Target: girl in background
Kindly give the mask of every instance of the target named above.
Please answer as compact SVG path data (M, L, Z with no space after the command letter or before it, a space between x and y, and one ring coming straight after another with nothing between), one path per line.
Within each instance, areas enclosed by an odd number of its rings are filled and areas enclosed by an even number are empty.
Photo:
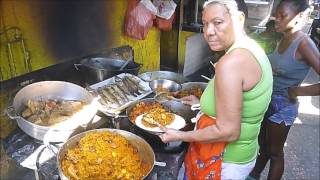
M300 86L312 66L319 75L320 71L320 58L319 51L314 43L305 33L301 31L304 14L304 12L308 7L308 2L305 0L282 0L277 7L275 17L275 30L283 34L282 38L273 53L268 56L272 66L274 80L273 83L273 90L272 99L261 128L259 136L260 153L257 159L256 164L248 179L253 178L257 179L270 159L270 166L268 175L268 179L276 180L281 179L284 169L284 153L283 149L289 130L298 114L298 104L296 100L296 96L312 96L320 94L320 84L316 84L308 86Z

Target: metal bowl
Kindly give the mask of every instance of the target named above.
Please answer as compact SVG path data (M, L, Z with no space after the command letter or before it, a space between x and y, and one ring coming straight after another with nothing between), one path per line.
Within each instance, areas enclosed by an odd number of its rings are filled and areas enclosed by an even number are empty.
M181 84L178 83L174 81L166 79L159 79L157 80L151 80L153 81L149 82L149 86L153 92L163 92L161 91L175 92L179 91L182 87Z
M153 80L160 79L166 79L171 80L177 82L181 84L182 83L188 82L188 79L186 78L181 74L175 73L176 72L166 71L152 71L150 72L146 72L138 75L138 77L139 77L145 81L149 82Z

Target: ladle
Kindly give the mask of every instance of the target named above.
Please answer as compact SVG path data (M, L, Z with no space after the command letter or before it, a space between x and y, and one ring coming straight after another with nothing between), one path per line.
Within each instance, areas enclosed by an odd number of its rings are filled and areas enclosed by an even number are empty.
M179 101L181 101L181 99L176 98L173 96L169 94L171 93L165 92L160 92L160 93L155 95L154 98L157 102L161 103L166 102L170 100Z

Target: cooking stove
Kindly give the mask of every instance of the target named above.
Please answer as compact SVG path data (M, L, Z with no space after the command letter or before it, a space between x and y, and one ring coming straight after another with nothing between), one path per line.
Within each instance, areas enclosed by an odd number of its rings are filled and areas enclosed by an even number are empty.
M44 146L42 142L31 137L18 128L10 135L2 141L3 146L8 156L15 160L19 164L24 167L34 170L37 179L44 180L60 180L57 164L57 160L55 154L46 147ZM139 129L129 122L128 118L112 119L106 116L101 118L102 125L101 123L100 128L111 128L115 125L120 127L120 129L132 132L145 139L150 144L154 151L156 161L161 162L166 162L166 167L155 166L147 178L147 180L165 180L176 179L180 168L183 162L185 152L187 145L186 143L167 144L163 143L158 136L150 134ZM62 144L57 145L59 148ZM99 112L99 116L103 116Z
M99 113L97 115L102 118L101 122L102 123L93 128L118 128L132 132L145 139L151 146L155 152L156 160L161 162L162 161L167 163L167 167L161 167L155 166L147 179L169 180L177 178L179 170L183 162L184 155L188 144L181 142L171 143L167 144L162 142L158 136L149 133L135 126L126 118L113 119L103 114ZM4 139L1 139L1 144L8 156L15 160L19 164L32 172L32 169L35 173L35 179L56 180L60 179L57 167L55 156L51 154L49 159L42 163L39 162L40 157L46 157L48 151L41 141L34 139L26 134L18 128ZM79 59L68 61L39 70L1 82L1 91L3 96L8 96L8 100L11 101L15 95L20 89L29 84L40 81L53 80L66 81L85 87L86 87L92 84L86 81L82 73L74 68L74 64L79 62ZM26 161L32 159L32 164L36 163L37 167L26 164ZM8 106L13 102L8 102Z

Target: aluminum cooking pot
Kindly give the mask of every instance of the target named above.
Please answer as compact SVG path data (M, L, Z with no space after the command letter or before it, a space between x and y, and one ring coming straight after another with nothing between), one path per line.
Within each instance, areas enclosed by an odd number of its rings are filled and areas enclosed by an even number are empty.
M95 98L85 89L75 84L67 82L59 81L43 81L31 84L23 88L15 95L12 106L8 107L7 111L7 115L12 119L16 120L19 127L27 134L34 138L42 141L47 133L50 132L51 136L56 138L47 141L54 142L60 142L65 139L59 139L58 137L65 132L70 135L76 131L79 131L79 127L82 127L83 131L88 126L95 115L97 111L97 107ZM27 101L30 99L37 99L40 98L57 98L65 100L80 100L85 102L88 104L78 112L71 118L57 124L50 126L43 126L35 124L25 119L21 115L22 111L26 108Z
M93 57L91 58L86 58L81 60L79 64L74 64L75 68L81 71L82 73L87 79L90 83L96 83L112 77L118 74L125 73L130 73L136 75L138 74L139 70L142 66L142 64L135 63L134 61L130 61L121 71L120 68L128 62L124 60L113 59L104 57Z
M165 162L156 162L155 159L155 155L153 150L151 147L145 140L138 136L130 132L122 130L116 129L111 129L105 128L103 129L99 129L87 131L76 135L71 138L66 142L63 145L59 150L58 152L57 159L57 163L60 176L62 180L67 180L70 178L67 178L64 174L62 170L61 164L62 160L65 156L68 150L76 146L82 137L83 137L87 134L93 132L102 132L104 131L115 132L126 138L130 143L132 145L138 150L138 153L142 160L143 161L150 165L149 168L147 175L144 178L151 172L154 166L154 165L165 166Z

